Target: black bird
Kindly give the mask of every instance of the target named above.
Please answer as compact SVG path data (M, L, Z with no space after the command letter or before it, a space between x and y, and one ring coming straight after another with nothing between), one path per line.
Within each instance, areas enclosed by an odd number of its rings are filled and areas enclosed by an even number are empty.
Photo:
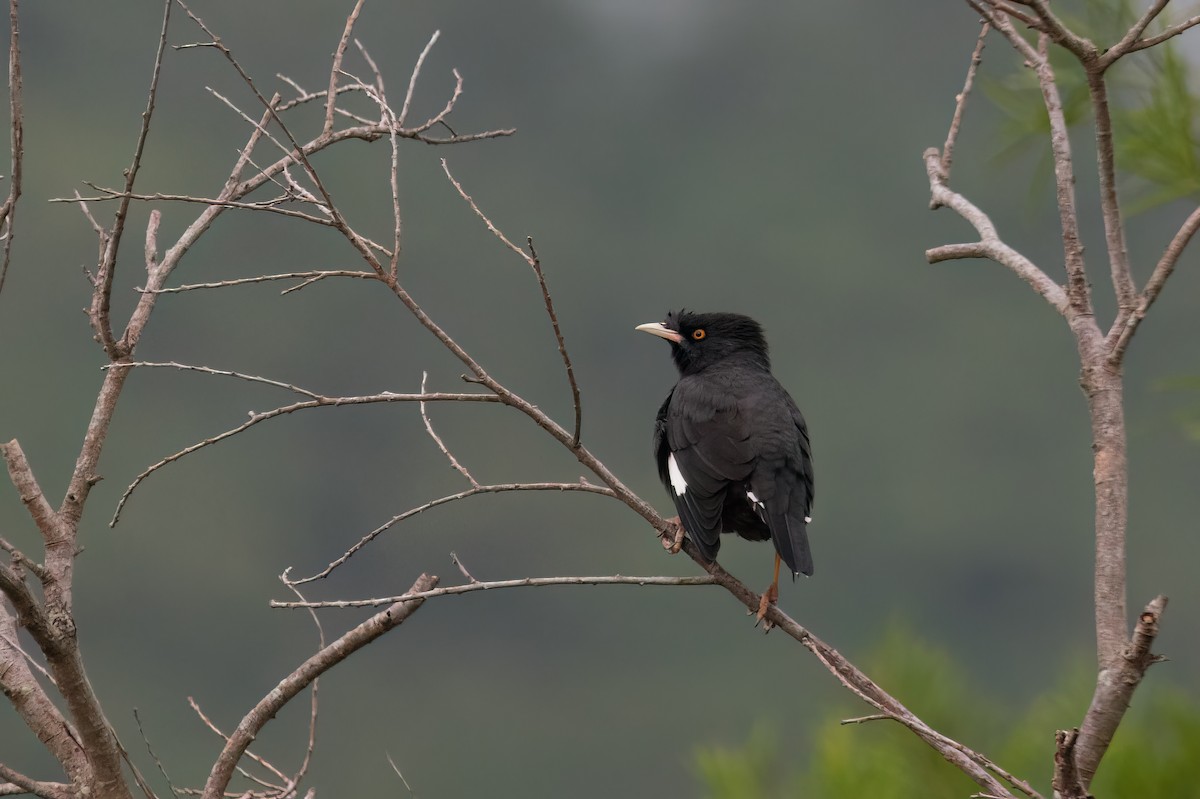
M773 540L776 551L773 583L763 597L757 617L762 620L770 603L777 601L780 558L794 574L812 575L813 565L807 533L813 500L814 480L810 443L806 424L794 400L771 373L767 344L761 326L750 317L729 313L696 313L683 310L669 313L663 322L644 324L635 328L667 340L681 377L657 413L654 434L654 447L659 475L678 509L682 530L672 551L678 551L684 530L706 560L714 561L720 546L720 533L735 533L748 540Z

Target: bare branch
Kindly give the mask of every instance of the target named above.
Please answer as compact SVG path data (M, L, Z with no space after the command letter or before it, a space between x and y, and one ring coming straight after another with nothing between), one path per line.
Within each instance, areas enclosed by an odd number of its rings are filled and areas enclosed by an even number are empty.
M483 221L486 226L505 246L523 259L531 268L535 268L535 258L510 240L506 236L482 211L474 200L454 177L448 168L446 159L442 157L441 162L443 170L451 184L479 219Z
M1127 52L1133 52L1152 47L1177 36L1200 23L1200 15L1196 15L1182 22L1168 28L1158 35L1136 41L1129 47Z
M139 733L146 748L147 752L154 762L159 772L167 783L168 787L173 795L178 795L182 792L176 786L168 774L164 765L159 757L154 750L145 731L137 708L135 707L132 711Z
M265 201L245 202L198 196L159 193L141 194L134 193L127 196L132 200L150 202L176 202L271 213L301 220L307 222L331 227L332 223L326 218L316 216L291 209L279 207L282 203L297 202L299 198L292 196L284 196ZM49 202L66 202L79 203L87 201L102 202L124 198L125 196L115 190L85 182L94 189L106 193L102 196L82 197L77 194L74 198L52 198Z
M148 273L152 273L157 269L158 253L157 235L161 221L161 212L155 209L150 213L147 227L144 252L146 269Z
M6 463L10 479L22 501L40 531L48 546L70 535L45 496L36 478L19 442L14 439L0 446L0 450Z
M291 584L298 585L325 578L375 538L395 525L429 509L477 495L515 491L579 491L613 497L619 496L614 490L585 482L573 483L543 482L545 483L513 483L475 486L467 490L433 500L404 512L393 517L367 534L341 556L330 563L321 571L311 576L295 580Z
M1160 620L1168 599L1160 594L1147 605L1140 616L1130 639L1119 659L1101 670L1093 699L1076 738L1072 742L1074 749L1074 766L1084 787L1090 785L1095 772L1127 710L1134 692L1150 667L1162 659L1150 651L1158 632Z
M230 736L221 730L203 711L193 697L188 697L188 704L201 720L203 724L228 744ZM287 782L287 778L283 772L263 757L247 749L244 755L283 782ZM277 794L283 790L283 786L271 783L238 766L235 770L248 780L266 788ZM203 792L197 791L192 791L197 795ZM232 794L232 796L240 796L243 794Z
M1200 227L1200 206L1189 215L1168 245L1140 295L1136 307L1124 320L1118 319L1108 333L1107 342L1110 347L1109 363L1117 367L1121 363L1130 340L1151 306L1158 297L1166 282L1173 272L1180 257L1190 241Z
M1067 315L1069 305L1067 296L1063 289L1030 260L1006 244L999 236L990 218L974 204L947 186L941 174L941 158L936 148L930 148L923 153L931 190L931 206L935 208L944 206L952 209L973 226L982 238L978 243L948 245L928 250L926 256L930 263L962 258L988 258L1007 267L1028 283L1061 314Z
M323 407L397 402L446 401L479 402L499 402L498 398L492 395L463 393L398 394L388 392L374 395L339 397L328 397L320 396L315 399L279 407L267 412L253 412L245 423L185 448L157 462L139 474L127 488L118 502L109 526L114 528L118 522L123 508L134 491L148 476L163 467L189 454L232 437L266 421L302 410ZM207 371L201 367L194 367L198 371ZM247 379L251 376L233 375ZM121 369L122 373L129 369Z
M396 603L371 617L313 655L286 677L247 713L234 731L214 764L205 786L203 799L221 799L239 761L251 742L271 718L296 695L331 667L343 661L358 650L402 623L421 606L423 600L416 599ZM409 593L417 593L435 588L438 577L422 574L412 586Z
M420 412L426 431L449 461L452 468L464 476L475 489L481 486L469 471L458 462L435 431L427 412L426 403L422 400L419 404ZM421 393L426 394L427 371L422 373Z
M982 55L987 35L991 29L990 21L984 20L982 24L966 75L962 91L957 95L955 111L952 120L941 154L941 178L948 183L952 164L953 151L961 126L967 100L972 89L975 76L982 59Z
M10 261L12 245L15 235L14 221L16 206L22 192L23 155L23 85L20 50L20 30L18 12L19 0L10 0L9 94L11 139L10 144L10 189L8 197L0 208L0 226L4 231L4 246L2 260L0 264L0 293L2 293Z
M319 708L318 694L319 679L314 679L311 685L309 731L307 743L303 759L295 774L290 779L289 786L293 789L300 784L310 767L316 743L316 731ZM326 647L326 641L324 629L319 617L315 610L310 610L310 616L318 633L318 651ZM296 586L288 583L285 572L280 578L287 588L295 594L300 601L305 601L305 597Z
M570 447L574 449L580 446L582 412L580 391L575 377L572 363L566 348L564 339L540 262L531 235L527 240L533 270L537 278L542 295L544 306L551 322L559 352L563 362L572 396L574 419L573 433Z
M5 765L0 762L0 780L4 781L0 786L0 796L30 794L47 799L72 799L75 795L71 785L59 783L37 781Z
M337 93L337 77L340 72L343 58L355 24L363 6L364 0L358 0L347 19L342 35L336 48L330 72L329 86L327 92L324 127L324 132L329 133L333 131L334 117L334 110Z
M402 128L407 119L415 91L416 85L426 58L440 36L440 30L435 30L427 44L420 54L412 72L401 110L396 120L396 127Z
M416 599L424 599L498 589L573 585L628 585L651 586L690 586L717 585L716 579L710 575L686 577L605 575L607 576L568 576L533 578L492 581L475 581L464 584L410 593L392 597L352 600L308 601L290 602L272 600L269 604L272 608L291 609L339 608L369 607Z
M387 761L390 764L394 771L401 780L409 794L415 798L416 796L411 787L390 755L390 754L385 753Z
M1103 71L1090 66L1087 70L1087 80L1093 111L1097 152L1097 166L1102 216L1106 237L1106 247L1109 256L1111 277L1118 306L1118 318L1122 319L1132 313L1136 301L1123 224L1118 197L1111 113L1109 108L1107 88Z
M446 159L442 158L441 162L444 173L459 194L468 204L477 217L481 219L489 230L509 249L520 256L532 269L538 281L544 303L554 331L559 351L563 361L572 394L574 415L574 428L569 447L575 449L579 448L581 427L581 400L573 369L565 344L540 262L533 245L532 237L527 237L528 252L514 244L482 211L470 195L466 193L462 186L449 171Z
M284 294L323 279L334 277L343 277L375 280L379 279L375 273L351 270L329 270L296 272L236 279L195 284L186 284L175 287L158 289L154 292L160 294L177 293L205 289L225 288L234 286L247 285L273 281L297 279L305 282L282 292ZM138 289L144 293L147 289Z
M399 152L397 130L400 126L386 98L385 84L382 74L364 46L355 39L356 45L375 76L375 89L369 90L364 85L364 90L375 100L380 111L380 123L388 126L390 158L389 183L391 196L393 223L393 243L390 255L389 271L393 279L397 277L401 247L402 219L399 198ZM417 79L414 72L413 83Z
M232 377L241 380L278 387L315 400L328 399L319 394L295 385L258 376L226 370L221 370L208 367L171 362L140 362L128 362L122 366L129 368L169 368L184 371L192 371L211 375Z
M479 582L467 569L455 552L451 552L450 555L452 561L466 579L471 583L477 583Z
M97 286L93 293L93 300L89 312L89 318L99 340L111 360L115 361L128 354L129 332L127 327L124 343L118 343L114 337L110 316L110 300L118 252L126 221L130 200L129 196L122 196L113 223L105 238L103 253L97 268ZM124 195L131 193L139 172L155 106L172 5L172 0L165 0L162 23L146 105L131 164L125 171Z
M1140 38L1149 25L1165 8L1170 0L1155 0L1122 38L1122 39L1106 50L1098 59L1097 66L1103 72L1117 60L1131 51L1130 49Z
M1066 27L1064 23L1053 14L1047 0L1012 0L1012 2L1034 9L1040 23L1039 31L1061 46L1073 53L1082 61L1094 60L1097 55L1097 49L1094 43L1087 39L1076 34Z
M0 599L0 688L26 725L59 763L74 784L85 784L92 777L87 755L81 747L62 714L31 671L31 666L56 685L54 678L20 647L17 638L17 622L4 601Z

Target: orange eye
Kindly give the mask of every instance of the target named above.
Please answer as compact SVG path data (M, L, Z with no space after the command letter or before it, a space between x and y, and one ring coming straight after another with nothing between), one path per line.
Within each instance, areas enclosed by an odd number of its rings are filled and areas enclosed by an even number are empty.
M703 340L706 336L706 331L703 329L696 329L691 334L692 338L697 341Z

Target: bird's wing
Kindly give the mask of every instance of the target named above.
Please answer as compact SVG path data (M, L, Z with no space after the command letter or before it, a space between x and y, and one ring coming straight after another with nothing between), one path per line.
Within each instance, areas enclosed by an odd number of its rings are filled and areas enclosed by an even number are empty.
M810 522L814 492L814 477L810 442L805 421L792 399L780 388L780 400L784 405L770 415L783 420L782 426L763 425L756 428L761 431L754 444L760 456L751 480L752 491L761 499L761 514L769 527L776 550L794 574L813 574L813 564L806 526Z
M751 472L754 454L750 447L750 433L738 411L737 401L731 396L714 390L701 381L684 379L677 385L660 415L662 434L658 448L660 477L671 494L685 529L706 559L712 560L718 552L724 502L731 484L745 480Z

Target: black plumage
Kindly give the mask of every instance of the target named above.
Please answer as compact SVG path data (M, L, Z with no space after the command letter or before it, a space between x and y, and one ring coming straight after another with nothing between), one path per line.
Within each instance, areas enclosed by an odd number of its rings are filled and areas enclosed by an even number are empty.
M663 322L640 325L638 329L668 340L681 377L658 412L654 433L654 450L660 477L675 503L683 528L705 558L712 562L720 548L720 533L734 533L748 540L773 540L776 552L794 575L814 573L807 531L811 515L814 482L810 442L806 424L795 402L771 372L767 345L760 325L749 317L730 313L697 313L681 311L669 313Z

